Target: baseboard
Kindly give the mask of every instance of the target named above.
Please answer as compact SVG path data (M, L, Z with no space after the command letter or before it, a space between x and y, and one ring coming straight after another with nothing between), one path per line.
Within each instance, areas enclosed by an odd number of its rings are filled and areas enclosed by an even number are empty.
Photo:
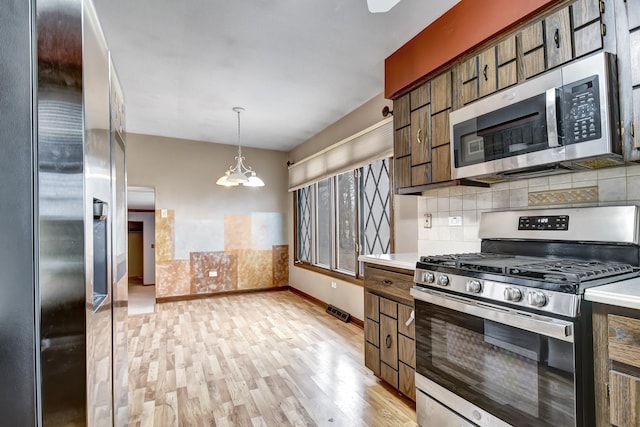
M241 290L228 291L213 293L193 294L177 296L165 297L156 298L156 303L160 303L184 301L226 296L242 294L268 292L285 291L289 290L289 286L280 286L282 287L264 288Z
M296 288L289 286L289 291L306 299L324 309L326 309L329 304L325 302ZM351 315L350 320L355 325L359 327L364 329L364 322L361 320Z

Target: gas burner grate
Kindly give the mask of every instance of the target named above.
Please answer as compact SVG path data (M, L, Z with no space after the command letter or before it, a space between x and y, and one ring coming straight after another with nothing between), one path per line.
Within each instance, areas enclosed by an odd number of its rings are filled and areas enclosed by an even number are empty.
M561 261L551 261L515 266L509 268L506 273L513 276L544 280L544 281L556 283L567 283L578 284L594 280L606 278L634 272L634 268L630 265L626 264L622 264L581 261L563 260Z

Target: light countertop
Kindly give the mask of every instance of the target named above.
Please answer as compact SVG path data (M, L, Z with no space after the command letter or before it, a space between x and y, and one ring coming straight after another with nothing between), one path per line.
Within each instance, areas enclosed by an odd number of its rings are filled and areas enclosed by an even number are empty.
M640 278L634 278L618 282L586 289L584 295L585 299L589 301L640 310Z
M383 254L361 255L357 259L363 262L398 268L415 271L416 264L419 260L420 256L416 253L397 253L393 254Z

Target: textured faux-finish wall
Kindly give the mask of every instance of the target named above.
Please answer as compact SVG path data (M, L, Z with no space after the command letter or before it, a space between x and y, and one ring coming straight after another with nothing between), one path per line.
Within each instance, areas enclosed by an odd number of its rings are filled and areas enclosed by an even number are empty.
M237 150L236 146L135 134L127 134L127 161L128 185L154 187L156 192L156 294L157 298L176 297L248 289L265 288L288 285L288 233L287 154L278 151L243 148L246 163L255 169L266 183L265 187L257 188L242 187L230 188L218 186L214 183L234 161Z

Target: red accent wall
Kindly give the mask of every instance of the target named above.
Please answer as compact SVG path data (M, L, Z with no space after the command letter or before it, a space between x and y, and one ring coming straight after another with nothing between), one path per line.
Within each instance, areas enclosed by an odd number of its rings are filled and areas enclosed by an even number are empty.
M412 85L435 70L449 63L486 40L519 23L536 13L562 0L462 0L385 60L385 97L391 99L395 98Z

